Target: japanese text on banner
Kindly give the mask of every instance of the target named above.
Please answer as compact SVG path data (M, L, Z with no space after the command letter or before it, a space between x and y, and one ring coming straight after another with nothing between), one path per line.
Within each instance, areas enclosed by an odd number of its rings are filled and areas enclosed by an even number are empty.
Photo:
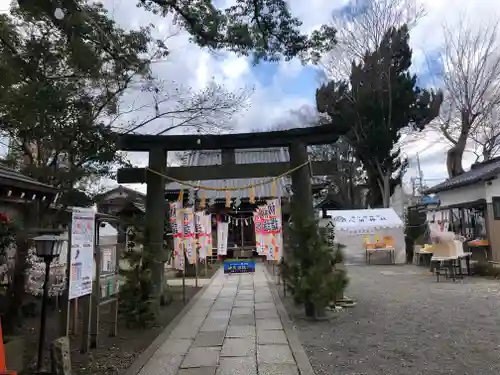
M220 256L226 256L227 254L228 229L228 223L219 221L217 223L217 254Z
M259 211L253 213L254 223L255 232L256 244L256 250L259 256L260 255L265 255L264 252L264 242L263 233L262 220L260 214L260 210L257 210Z
M188 260L190 264L196 264L196 246L195 233L194 212L193 207L183 209L184 239L184 247Z
M170 224L172 232L173 239L174 253L174 258L173 267L178 270L184 270L183 242L183 221L182 202L176 201L178 202L170 203Z
M267 200L265 207L261 209L261 215L263 222L263 229L265 241L265 254L269 260L280 260L282 253L282 229L281 210L280 203L278 199Z
M212 219L211 214L205 214L205 222L206 248L206 252L207 256L212 256Z
M211 244L211 215L204 212L196 212L195 217L196 233L198 241L199 247L199 257L204 260L207 256L211 256L212 251Z

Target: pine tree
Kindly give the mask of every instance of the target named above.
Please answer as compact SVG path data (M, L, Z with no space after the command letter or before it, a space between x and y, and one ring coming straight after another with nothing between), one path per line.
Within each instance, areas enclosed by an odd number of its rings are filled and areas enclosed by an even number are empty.
M344 138L353 149L355 158L361 161L365 171L370 194L368 198L372 207L382 206L387 207L395 186L399 185L407 163L399 147L403 131L420 131L438 115L443 98L442 93L424 89L417 85L417 76L411 73L412 53L409 43L409 28L405 25L399 28L388 29L381 42L373 51L367 51L361 62L353 62L349 81L331 81L317 89L316 100L318 111L329 116L331 125L335 127L335 131L344 134Z
M123 253L122 258L128 264L124 268L120 268L120 274L125 277L125 282L120 289L120 311L128 326L139 328L150 326L156 321L157 307L152 279L151 267L150 267L152 256L148 248L144 244L144 227L138 219L136 218L127 229L127 250Z
M292 215L292 222L289 228L289 246L287 250L287 260L281 264L281 271L288 288L291 292L295 303L304 305L306 317L317 318L323 315L326 307L333 301L342 294L347 285L348 281L345 270L339 267L343 261L341 245L335 243L333 247L328 242L325 233L318 226L317 220L305 218L301 214Z

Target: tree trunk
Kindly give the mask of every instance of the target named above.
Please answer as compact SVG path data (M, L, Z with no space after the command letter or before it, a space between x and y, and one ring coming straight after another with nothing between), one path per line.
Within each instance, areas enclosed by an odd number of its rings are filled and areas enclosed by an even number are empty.
M483 162L491 159L491 150L490 148L485 146L483 149L482 155L483 157Z
M316 310L314 304L311 302L306 300L304 304L305 309L305 313L306 317L311 318L315 318L316 316Z
M449 177L452 178L464 173L462 162L463 156L467 142L472 123L474 119L474 116L466 110L462 110L461 117L461 131L456 144L448 150L447 155L447 168Z

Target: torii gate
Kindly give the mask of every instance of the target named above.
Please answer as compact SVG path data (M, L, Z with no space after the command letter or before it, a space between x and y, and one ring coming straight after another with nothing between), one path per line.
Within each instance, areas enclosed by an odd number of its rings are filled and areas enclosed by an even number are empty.
M307 145L331 144L337 141L339 134L329 125L319 126L278 131L214 135L139 135L133 134L119 135L118 149L124 151L140 151L149 153L148 168L124 168L118 170L117 183L147 183L146 214L146 226L151 250L158 254L158 262L152 271L156 292L161 294L163 286L164 263L166 256L163 252L163 243L164 221L159 219L164 217L167 208L165 198L165 180L164 175L183 181L275 177L302 165L308 161ZM309 164L313 168L302 167L291 173L292 180L293 200L303 208L303 214L312 217L314 213L313 208L311 180L312 175L322 176L330 174L335 167L334 162L314 161ZM189 151L192 150L222 150L221 165L205 166L167 167L167 151ZM234 149L266 148L267 147L285 147L289 148L290 162L245 164L236 164Z

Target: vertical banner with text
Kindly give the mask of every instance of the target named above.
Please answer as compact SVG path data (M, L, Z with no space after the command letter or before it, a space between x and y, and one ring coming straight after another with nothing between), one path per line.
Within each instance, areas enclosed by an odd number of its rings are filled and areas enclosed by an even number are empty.
M260 215L260 210L257 210L257 211L253 213L253 219L255 232L256 246L256 250L259 256L265 255L264 253L264 249L263 245L264 245L262 222L262 219Z
M217 223L217 254L220 256L225 256L227 255L227 251L228 231L229 227L227 222L223 222L219 221Z
M187 207L189 208L184 208L183 212L184 238L184 247L187 258L190 264L196 264L196 245L195 232L194 211L193 207Z
M178 270L184 270L183 242L183 223L182 202L177 201L177 202L170 203L170 223L173 237L174 257L173 267Z
M213 249L212 248L212 219L211 214L205 214L205 220L206 248L206 252L207 256L212 256Z
M196 234L198 242L199 248L199 255L200 259L205 259L208 255L208 245L207 222L207 215L202 211L195 213L195 220Z
M280 260L282 255L282 228L281 207L279 199L271 199L266 202L266 204L262 210L263 229L265 240L265 254L268 260Z

